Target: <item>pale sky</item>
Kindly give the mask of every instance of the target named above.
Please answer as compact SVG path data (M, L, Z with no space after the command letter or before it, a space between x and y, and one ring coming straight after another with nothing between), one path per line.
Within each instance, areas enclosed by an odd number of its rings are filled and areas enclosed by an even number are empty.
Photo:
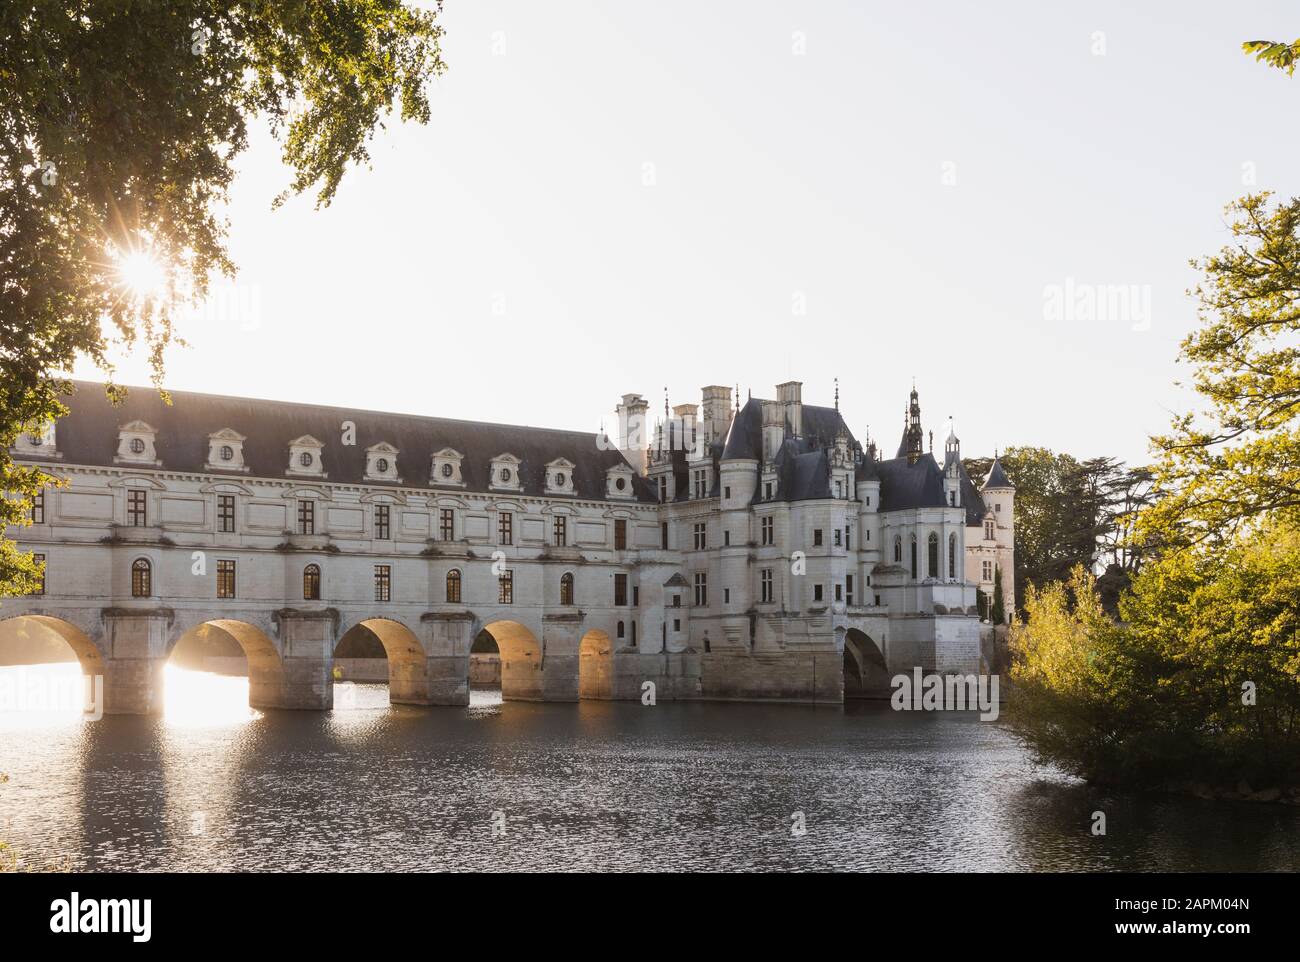
M770 398L778 381L801 379L805 402L830 405L836 376L850 428L894 451L913 376L938 446L952 414L967 456L1018 443L1143 461L1147 439L1190 401L1174 384L1178 343L1194 324L1189 261L1226 243L1222 206L1252 189L1300 193L1300 82L1239 52L1242 40L1300 37L1300 8L1280 2L1013 3L685 2L446 0L445 76L431 86L432 121L426 126L392 124L372 144L372 167L351 170L331 208L316 212L309 196L272 212L271 199L290 179L267 135L242 157L229 215L239 288L181 326L191 346L167 357L170 388L594 431L624 392L640 392L660 411L666 385L673 404L700 401L700 387L718 382ZM1115 319L1047 316L1045 287L1131 285L1150 294L1150 313ZM121 382L147 383L142 358L121 364Z

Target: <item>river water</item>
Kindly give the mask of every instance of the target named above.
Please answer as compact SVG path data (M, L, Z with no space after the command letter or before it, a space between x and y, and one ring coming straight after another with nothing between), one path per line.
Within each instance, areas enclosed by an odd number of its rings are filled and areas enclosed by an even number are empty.
M388 706L385 685L339 685L334 712L259 712L246 708L247 681L169 668L167 712L158 718L112 717L86 722L74 713L0 712L0 832L27 865L87 870L738 870L1042 871L1047 870L1300 870L1300 810L1290 807L1176 798L1137 798L1099 792L1033 763L1002 726L966 713L904 713L874 702L837 707L739 704L501 703L498 696L478 693L468 709ZM1106 835L1091 834L1095 810L1106 813Z

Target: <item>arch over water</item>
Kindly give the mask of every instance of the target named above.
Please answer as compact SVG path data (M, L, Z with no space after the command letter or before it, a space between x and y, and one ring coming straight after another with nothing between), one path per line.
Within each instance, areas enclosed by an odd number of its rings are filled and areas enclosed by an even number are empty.
M375 636L383 647L388 665L389 701L398 704L429 704L428 656L417 635L402 622L384 617L375 617L360 620L340 636L334 648L359 627L365 628Z
M542 647L536 635L528 628L517 621L497 620L482 626L496 641L500 653L501 663L501 687L503 700L542 700L544 689L542 674Z
M275 643L262 628L240 620L224 618L213 618L192 626L175 634L168 647L168 658L176 655L178 650L196 643L201 646L200 652L221 651L220 641L227 638L233 640L242 652L246 661L249 681L249 705L256 708L273 708L281 706L285 676L283 659ZM213 666L200 661L195 667L204 670L211 670ZM205 637L206 632L212 630L219 632L219 639Z
M611 699L613 695L613 673L612 642L605 630L593 629L583 635L579 645L579 699Z
M26 614L0 619L0 645L12 634L57 642L62 641L72 652L81 666L84 675L104 675L104 655L87 633L72 623L57 617L38 614Z
M880 648L870 636L856 628L848 628L844 635L844 695L845 699L887 697L890 691L890 677L885 658Z

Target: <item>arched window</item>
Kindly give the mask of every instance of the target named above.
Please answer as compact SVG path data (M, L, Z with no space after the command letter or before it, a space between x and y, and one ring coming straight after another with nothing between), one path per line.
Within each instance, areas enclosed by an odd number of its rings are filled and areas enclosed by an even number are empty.
M900 536L896 536L894 540L894 562L898 564L902 564L902 541Z
M566 606L570 606L574 604L574 576L570 573L565 573L560 580L560 604Z
M956 578L956 565L957 545L955 533L951 533L949 537L948 550L948 577L951 581Z
M928 538L928 557L927 572L929 577L934 578L939 578L939 538L937 533L931 532Z
M453 569L448 572L446 579L446 601L449 603L461 603L461 572L457 569Z
M303 600L320 600L321 572L319 565L313 563L305 566L303 576Z
M914 581L918 578L918 546L916 534L914 532L910 538L910 566L911 576Z
M146 558L139 558L133 562L131 570L131 589L132 597L148 597L152 594L151 581L152 565Z

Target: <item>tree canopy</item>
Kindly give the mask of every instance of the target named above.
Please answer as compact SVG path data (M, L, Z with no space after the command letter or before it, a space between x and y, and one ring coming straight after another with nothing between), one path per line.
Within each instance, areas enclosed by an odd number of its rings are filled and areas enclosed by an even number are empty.
M166 0L31 0L0 6L0 489L0 524L24 523L31 494L52 479L13 463L7 452L19 435L59 416L69 386L62 376L80 356L92 359L112 381L107 355L112 344L147 350L155 383L161 387L164 352L173 341L173 316L179 304L205 296L211 278L236 271L226 249L227 226L221 212L253 119L266 118L293 173L276 203L295 193L314 191L318 206L329 205L347 168L368 161L367 142L389 115L422 123L429 121L426 82L442 72L440 6L417 11L396 0ZM24 591L34 587L32 558L0 538L0 591ZM144 294L124 284L123 267L141 259L158 270L158 286Z

